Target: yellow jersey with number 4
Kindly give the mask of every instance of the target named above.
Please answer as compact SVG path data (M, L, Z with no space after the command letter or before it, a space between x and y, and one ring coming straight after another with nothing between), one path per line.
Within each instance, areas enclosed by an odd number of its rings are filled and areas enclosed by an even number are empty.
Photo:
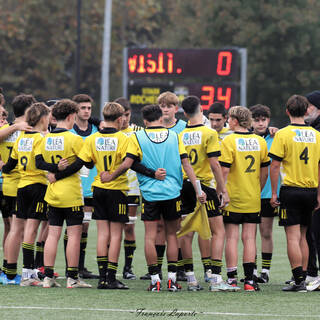
M247 132L235 132L224 138L221 144L221 156L219 160L221 165L222 166L230 168L226 184L230 199L230 204L224 209L227 211L241 213L252 213L259 212L261 208L261 203L260 196L261 192L260 181L260 168L270 165L270 160L268 157L268 151L266 141L260 136Z
M125 158L128 144L128 137L123 133L113 128L106 128L90 136L85 141L85 143L79 155L80 159L86 162L94 161L98 173L93 182L92 185L100 188L125 191L129 190L128 183L128 179L126 174L121 175L113 181L105 183L102 183L100 177L100 173L104 171L114 172L118 168Z
M22 188L28 185L38 183L47 184L46 172L42 170L36 168L35 159L35 151L39 146L44 138L39 132L22 132L16 141L14 145L12 150L11 157L12 158L18 161L17 167L20 174L20 180L18 184L18 188Z
M3 194L6 196L16 197L17 196L17 192L19 180L20 178L20 174L17 168L15 168L8 174L3 174ZM6 163L8 160L12 152L13 147L21 132L19 131L15 131L4 140L0 143L0 150L1 160ZM8 127L13 124L6 124L0 128L0 130Z
M72 164L76 159L83 145L83 138L65 129L55 129L54 131L46 135L37 149L35 156L41 154L46 162L58 164L61 159L67 159L69 164ZM78 172L53 183L49 183L44 200L51 206L59 208L68 208L78 206L84 206L80 176Z
M275 136L270 150L269 155L273 160L281 161L282 169L282 185L305 188L318 188L318 166L320 159L320 133L312 127L305 125L291 124L277 132Z
M180 137L184 145L188 155L189 159L194 171L197 178L205 185L212 188L215 188L215 183L213 173L211 169L210 163L208 158L213 157L218 157L221 155L219 142L218 135L216 131L207 127L202 124L198 125L187 125L185 129L180 133ZM184 171L184 179L188 178L187 177Z

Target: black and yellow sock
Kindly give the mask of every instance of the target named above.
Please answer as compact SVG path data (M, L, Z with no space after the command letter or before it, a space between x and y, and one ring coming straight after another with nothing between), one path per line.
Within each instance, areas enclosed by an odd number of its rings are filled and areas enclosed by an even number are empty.
M151 264L153 265L148 265L148 273L151 275L155 275L159 273L159 269L158 264Z
M124 243L125 260L125 264L124 268L129 269L131 268L134 255L134 251L136 250L136 244L135 240L126 240L125 238Z
M177 261L168 261L167 268L168 266L168 272L175 273L177 272Z
M183 271L185 270L184 265L184 261L182 256L182 252L181 248L179 248L178 255L177 270L178 271L184 272Z
M35 251L36 251L35 260L35 268L38 268L43 266L43 262L44 246L44 242L36 242L36 246Z
M79 270L84 270L85 264L85 258L87 243L88 234L83 232L81 236L80 245L79 265Z
M53 278L54 274L54 267L52 266L44 266L44 270L45 274L46 277Z
M221 274L222 262L221 260L217 259L212 259L211 261L212 265L211 269L213 274L217 274L219 275Z
M210 268L211 270L211 258L209 257L202 257L201 260L203 265L204 271L205 272L207 272Z
M110 262L109 260L107 268L107 278L109 283L115 281L116 279L116 275L117 271L118 263L114 262Z
M34 244L24 242L22 243L23 259L23 268L29 269L33 269L34 267Z
M183 259L184 269L185 272L192 272L194 271L193 258L189 258L187 259Z
M163 261L163 259L166 247L165 245L156 245L155 248L156 246L157 257L157 261L159 268L159 273L161 272Z
M6 274L7 264L7 260L5 259L3 259L3 266L2 271L3 269L4 274Z
M14 279L17 274L17 263L7 263L6 272L7 278L10 280Z
M106 280L106 276L107 270L108 260L107 256L97 256L97 260L99 275L99 277L101 281L105 281Z
M67 270L67 276L75 280L79 279L78 278L78 274L79 270L78 267L68 267Z
M265 269L270 270L271 266L272 257L272 253L268 253L262 252L262 269Z

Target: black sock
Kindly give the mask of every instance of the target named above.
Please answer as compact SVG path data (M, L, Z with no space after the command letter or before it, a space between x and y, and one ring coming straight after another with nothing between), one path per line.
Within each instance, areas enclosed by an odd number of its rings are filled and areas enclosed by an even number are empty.
M163 263L163 259L166 247L165 245L156 245L155 248L156 246L157 256L157 261L159 268L159 272L161 272L162 265Z
M210 268L211 270L211 258L209 257L202 257L201 260L203 265L204 271L205 272L207 272Z
M257 255L255 256L254 269L257 269Z
M151 264L153 265L148 265L148 272L150 275L154 275L159 274L159 268L158 264Z
M30 269L34 269L34 244L30 244L25 242L22 243L23 259L23 268Z
M261 253L262 257L262 269L266 269L269 270L271 266L272 254L273 253L267 253L263 252Z
M185 259L183 260L184 268L185 272L192 272L194 271L193 258L188 258L190 259Z
M213 274L219 274L217 275L221 274L222 262L221 260L216 259L212 259L212 265L211 269Z
M3 259L3 266L2 271L3 269L4 274L6 274L7 266L7 260L5 259Z
M109 283L115 281L116 279L116 275L118 264L119 263L114 262L110 262L109 260L107 270L107 278Z
M54 267L52 266L44 266L45 276L51 278L53 278L54 274Z
M253 263L243 263L244 272L245 276L245 280L248 281L252 281L253 279L253 274L255 263L251 262Z
M177 271L177 261L168 261L168 272L176 273Z
M17 274L17 263L7 263L6 274L8 279L10 280L14 279Z
M67 268L68 264L67 260L67 256L66 252L68 240L67 230L66 228L64 235L64 252L65 258L66 272L67 274Z
M98 266L99 274L100 281L106 281L106 276L107 270L108 260L107 256L97 256L97 262Z
M67 270L67 276L75 280L79 279L78 278L78 274L79 270L78 267L68 267Z
M124 243L125 260L125 264L124 268L129 269L131 269L133 257L134 256L134 252L136 249L136 244L135 240L126 240L125 238Z
M184 265L183 257L182 256L182 252L181 248L179 248L178 255L177 270L178 271L184 272L183 271L185 270Z
M35 268L38 268L43 266L43 257L44 247L42 246L42 242L36 242L36 248L35 252L36 250L35 261Z
M292 268L292 273L296 284L298 285L304 280L302 266L298 266L300 267L297 267L293 269Z
M85 256L86 251L87 241L88 234L83 232L81 236L80 247L79 264L79 270L82 271L84 270Z

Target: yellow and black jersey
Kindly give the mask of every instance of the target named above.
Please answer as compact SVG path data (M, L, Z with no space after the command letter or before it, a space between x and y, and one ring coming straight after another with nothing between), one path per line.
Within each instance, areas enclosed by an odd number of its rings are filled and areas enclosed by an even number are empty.
M128 137L123 133L113 128L104 128L103 130L92 135L87 138L83 147L78 157L85 162L89 162L93 161L97 169L98 173L92 185L100 188L125 191L129 189L127 175L122 175L110 182L106 183L102 183L100 177L100 173L104 171L114 172L118 168L125 158L128 144Z
M193 125L195 126L187 125L186 127L179 135L184 145L194 171L197 178L205 185L213 188L215 187L214 178L208 158L215 157L219 157L221 154L220 150L220 146L217 132L214 130L209 128L202 124L198 125ZM184 172L184 179L188 178Z
M18 170L20 174L20 180L17 188L22 188L28 185L38 183L47 184L46 173L42 170L36 168L35 159L35 151L40 145L44 137L38 132L22 132L16 141L12 149L11 158L18 161L17 166Z
M221 143L223 139L232 133L234 132L232 131L231 131L229 127L223 127L221 131L219 132L218 133L219 142Z
M283 178L282 185L305 188L318 188L318 164L320 160L320 133L311 126L292 124L278 131L275 136L270 150L269 155L273 160L281 161Z
M58 128L46 135L37 149L35 155L42 155L45 162L50 163L58 164L61 159L67 159L69 164L72 164L76 159L83 145L83 140L81 136L76 135L65 129ZM80 176L77 172L65 178L49 184L47 190L45 197L45 200L50 206L60 208L66 208L79 206L83 206L83 200Z
M220 162L221 166L228 167L230 169L227 179L227 188L230 198L230 203L225 209L226 211L244 213L252 213L260 211L261 204L260 195L261 191L260 182L260 167L264 167L270 165L270 160L268 157L268 153L266 141L260 136L247 132L243 133L235 132L224 138L221 144L221 153Z
M3 194L6 196L16 197L17 195L18 183L19 183L20 175L20 174L17 167L8 174L3 174ZM16 131L11 134L3 141L0 144L0 154L2 161L6 163L8 160L12 152L14 144L20 135L21 131ZM1 127L0 130L8 127L13 124L11 123L12 124L7 124Z

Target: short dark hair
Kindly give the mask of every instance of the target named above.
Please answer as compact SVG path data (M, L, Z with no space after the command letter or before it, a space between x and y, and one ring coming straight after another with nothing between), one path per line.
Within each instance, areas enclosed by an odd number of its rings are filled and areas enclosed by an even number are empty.
M129 100L123 97L121 97L117 98L114 102L115 102L121 105L125 110L126 111L131 110L131 106Z
M227 110L226 110L224 105L220 102L214 102L209 108L208 114L212 113L217 114L221 114L222 116L226 116L227 112Z
M200 104L200 100L198 97L194 96L188 96L182 101L181 106L187 115L194 115L199 109Z
M40 120L43 116L47 116L50 112L50 110L43 102L39 102L31 105L26 112L26 122L31 126L35 126Z
M86 94L78 94L74 96L73 95L72 101L76 102L77 103L88 102L93 103L93 99L88 95Z
M291 116L294 117L302 117L306 114L309 104L308 100L304 96L298 95L292 95L288 100L286 104L286 108Z
M258 118L262 117L265 118L269 118L271 117L271 113L270 108L266 106L261 104L257 104L249 108L252 114L252 118Z
M24 115L26 109L32 105L32 104L37 102L33 95L21 94L13 98L12 104L13 112L15 116L16 117L20 117Z
M155 104L151 105L147 105L142 108L142 111L141 109L143 119L149 122L157 121L158 120L162 117L162 111L159 105Z
M104 119L105 121L109 121L113 122L114 121L123 115L125 110L124 109L119 103L113 102L110 102L106 103L103 109L103 113Z
M52 109L52 115L57 121L61 121L66 119L70 114L73 114L78 112L78 108L77 103L69 99L62 99L55 103Z

